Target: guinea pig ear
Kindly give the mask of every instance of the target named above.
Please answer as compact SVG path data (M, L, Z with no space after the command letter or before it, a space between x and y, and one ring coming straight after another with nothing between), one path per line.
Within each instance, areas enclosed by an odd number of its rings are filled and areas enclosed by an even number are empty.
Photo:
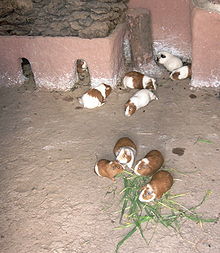
M130 102L130 100L128 100L125 104L124 106L125 108L126 109Z
M136 107L132 102L129 108L129 112L131 115L135 113L136 109Z
M111 86L104 83L103 83L106 89L106 90L110 90L111 88Z
M142 190L146 189L146 185L141 187L140 191L144 191Z

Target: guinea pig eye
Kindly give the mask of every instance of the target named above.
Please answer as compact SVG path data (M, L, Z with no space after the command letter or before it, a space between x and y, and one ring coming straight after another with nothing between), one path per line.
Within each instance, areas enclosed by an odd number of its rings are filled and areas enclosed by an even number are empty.
M163 54L161 54L161 58L165 58L167 57Z
M120 166L116 164L112 167L113 170L120 169Z
M113 165L112 168L114 170L118 167L115 165Z

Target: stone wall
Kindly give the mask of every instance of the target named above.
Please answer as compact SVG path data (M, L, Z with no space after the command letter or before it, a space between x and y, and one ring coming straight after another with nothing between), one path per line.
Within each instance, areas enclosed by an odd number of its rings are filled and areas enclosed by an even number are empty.
M128 0L48 0L0 0L0 35L2 36L6 35L29 36L74 36L82 38L89 38L87 39L105 37L113 31L117 24L122 22L124 18Z
M210 0L208 1L214 4L220 4L220 0Z

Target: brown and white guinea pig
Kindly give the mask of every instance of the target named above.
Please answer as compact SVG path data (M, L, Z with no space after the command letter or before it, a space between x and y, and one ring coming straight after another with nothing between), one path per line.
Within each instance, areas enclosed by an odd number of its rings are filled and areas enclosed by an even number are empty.
M98 107L102 106L105 102L106 97L110 95L112 88L108 85L103 83L98 86L94 88L89 89L80 99L79 97L79 103L82 104L84 108L92 109Z
M77 73L81 74L81 75L86 72L88 72L88 67L86 61L85 61L81 59L77 59L76 64L76 69Z
M156 80L153 78L147 76L139 72L133 71L126 73L123 79L123 84L125 88L138 89L143 89L156 90L157 86L156 85Z
M171 174L167 171L161 170L154 174L151 180L147 185L143 187L139 196L139 200L142 202L148 202L152 201L156 199L160 199L165 192L166 192L172 187L173 183L173 178Z
M113 149L113 151L116 157L116 160L121 163L121 164L126 166L130 169L132 168L135 158L137 150L137 148L135 144L130 138L126 137L121 137L116 143Z
M145 89L141 89L143 90L138 91L126 102L125 107L125 116L129 116L128 117L135 113L137 110L145 106L151 101L156 99L156 100L158 99L154 93L149 90Z
M173 80L183 80L181 79L191 78L192 73L191 70L191 64L188 64L190 65L179 67L181 68L178 68L171 72L173 73L170 74L170 78Z
M150 176L160 169L164 162L164 160L163 156L160 151L156 150L151 150L153 151L148 152L144 158L138 161L138 162L134 168L134 171L136 175L145 176Z
M115 181L115 179L114 177L118 174L122 173L124 171L124 167L117 161L111 161L104 159L102 159L98 161L95 166L95 171L97 175L102 177L106 177L114 181Z
M157 62L162 65L169 71L171 72L178 68L182 67L183 65L183 64L180 58L178 58L178 57L171 54L167 52L162 51L164 52L159 52L157 56Z

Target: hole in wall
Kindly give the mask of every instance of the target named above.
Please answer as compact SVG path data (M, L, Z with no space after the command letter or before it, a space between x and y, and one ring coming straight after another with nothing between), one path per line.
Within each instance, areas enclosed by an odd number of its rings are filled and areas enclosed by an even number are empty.
M27 78L30 78L33 74L30 63L28 60L29 59L23 58L21 58L21 63L22 71L23 75Z
M83 59L77 59L75 63L75 70L76 80L74 84L74 85L71 90L75 90L77 88L81 86L86 86L90 85L91 80L90 77L89 68L87 62Z
M25 90L32 90L36 89L36 85L33 72L32 71L31 65L28 59L27 59L23 57L21 59L21 64L22 72L23 76L24 74L25 80L22 86Z

